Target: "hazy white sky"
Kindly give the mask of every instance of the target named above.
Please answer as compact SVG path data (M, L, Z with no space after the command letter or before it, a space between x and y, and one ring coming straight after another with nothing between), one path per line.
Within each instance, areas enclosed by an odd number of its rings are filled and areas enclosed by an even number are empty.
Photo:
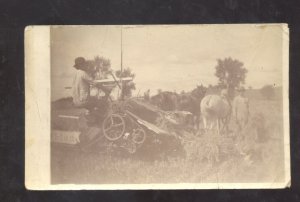
M222 59L229 57L240 60L248 70L246 81L246 87L251 86L255 88L259 88L266 84L282 85L282 31L281 26L277 25L268 26L238 25L224 26L226 25L198 25L188 26L153 26L123 27L123 67L130 67L136 75L135 79L137 90L143 92L149 88L154 93L159 89L172 91L191 90L198 84L217 84L217 79L214 74L218 58ZM75 58L79 56L83 56L87 59L92 59L97 55L111 59L112 68L116 70L120 69L121 59L121 28L118 26L69 26L65 27L51 27L51 61L53 84L52 96L57 97L64 95L63 85L67 86L71 84L72 77L74 73L73 63Z

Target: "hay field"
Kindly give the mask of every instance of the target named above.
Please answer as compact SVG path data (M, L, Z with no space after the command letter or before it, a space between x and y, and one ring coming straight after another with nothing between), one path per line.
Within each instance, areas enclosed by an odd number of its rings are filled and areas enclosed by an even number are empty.
M184 135L185 138L181 139L185 155L175 156L171 156L164 152L164 147L154 149L154 150L143 151L148 153L130 155L128 154L104 153L96 149L88 152L83 152L75 148L61 147L51 147L51 171L52 183L56 184L65 183L99 184L140 183L196 183L219 182L229 183L240 182L282 182L284 178L283 127L282 106L281 101L277 100L250 99L250 112L252 118L247 128L242 133L248 138L243 139L239 138L240 134L235 132L236 127L232 120L230 124L231 133L227 135L217 136L213 131L205 134L200 134L196 135L188 133ZM262 139L256 139L255 125L250 123L258 124L253 119L259 114L263 117L264 121L263 125L264 129ZM150 156L153 158L146 158Z

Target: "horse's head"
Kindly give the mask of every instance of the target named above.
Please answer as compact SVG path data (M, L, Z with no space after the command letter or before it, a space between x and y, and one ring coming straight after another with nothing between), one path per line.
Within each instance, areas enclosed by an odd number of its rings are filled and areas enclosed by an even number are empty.
M207 90L207 88L202 85L197 85L197 87L191 92L192 96L198 99L202 99L205 95Z
M226 98L227 100L228 96L228 90L226 89L222 89L221 92L221 96L222 98Z

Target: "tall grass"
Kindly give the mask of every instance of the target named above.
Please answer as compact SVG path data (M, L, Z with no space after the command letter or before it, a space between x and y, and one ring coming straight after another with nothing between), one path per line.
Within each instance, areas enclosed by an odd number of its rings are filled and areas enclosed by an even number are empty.
M251 116L253 117L257 114L261 114L264 120L264 129L263 135L267 137L263 142L256 139L257 133L254 126L246 128L244 134L247 138L242 139L238 138L240 133L219 136L212 132L202 135L197 135L186 133L182 142L186 155L183 157L175 157L165 156L165 158L143 159L143 155L135 156L126 155L122 157L108 153L108 154L95 152L85 153L75 150L65 150L53 149L52 154L52 183L86 183L90 184L95 183L107 184L114 183L129 183L133 184L144 183L190 183L223 182L229 183L240 182L278 182L284 180L283 149L283 129L282 106L279 101L251 100L250 105ZM234 123L230 123L230 127L234 132L236 128Z

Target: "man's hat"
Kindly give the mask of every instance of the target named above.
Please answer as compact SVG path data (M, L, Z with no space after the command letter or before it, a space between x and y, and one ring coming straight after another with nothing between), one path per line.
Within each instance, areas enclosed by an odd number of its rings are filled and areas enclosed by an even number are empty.
M81 57L77 57L75 60L75 64L72 66L76 68L81 68L85 66L86 66L86 62L85 58Z

